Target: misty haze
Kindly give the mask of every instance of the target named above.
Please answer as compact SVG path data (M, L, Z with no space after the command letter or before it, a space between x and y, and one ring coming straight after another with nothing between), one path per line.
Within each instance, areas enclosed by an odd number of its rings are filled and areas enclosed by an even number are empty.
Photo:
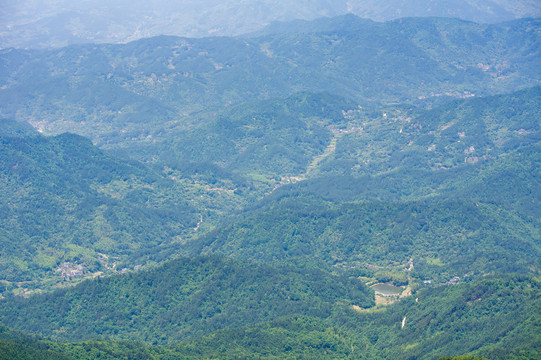
M541 136L541 3L537 0L501 0L201 1L3 0L0 9L0 359L184 359L524 360L541 358Z

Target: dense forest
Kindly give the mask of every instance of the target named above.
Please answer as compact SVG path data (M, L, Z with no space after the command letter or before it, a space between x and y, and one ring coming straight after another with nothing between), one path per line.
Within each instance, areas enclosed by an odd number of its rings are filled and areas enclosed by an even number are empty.
M319 270L303 270L286 267L280 268L229 261L218 258L192 258L172 261L163 266L150 271L84 282L73 288L42 295L34 295L27 300L17 297L5 304L0 311L0 322L29 332L45 334L67 340L85 339L99 336L124 338L152 342L169 342L211 332L218 329L259 322L289 314L310 314L324 317L330 315L336 302L351 303L364 308L373 305L373 295L359 280L331 275Z
M538 241L540 234L539 222L528 218L523 218L494 205L469 202L450 202L438 201L411 203L385 203L373 202L356 204L324 205L316 199L286 198L261 209L227 227L218 229L188 245L190 254L209 253L218 253L254 261L273 262L294 262L298 264L326 265L340 268L364 276L374 276L380 280L392 277L391 273L397 273L395 281L406 284L413 278L419 280L432 280L442 282L457 276L477 276L490 273L530 272L530 268L538 268L541 252Z
M293 315L247 327L220 330L212 334L167 346L151 346L133 342L115 342L105 339L74 343L56 343L40 340L2 328L0 335L0 348L5 360L10 353L22 354L20 359L30 359L37 354L44 359L182 359L251 359L256 358L277 359L450 359L444 354L472 354L456 358L461 360L482 359L473 355L488 359L535 359L540 356L539 313L541 309L539 280L528 276L503 276L489 278L465 284L427 289L392 306L377 310L360 310L342 302L330 313L315 315ZM36 304L23 310L32 312L26 316L47 320L34 311L46 312ZM89 326L108 327L107 322L87 320ZM55 331L55 337L72 337L76 334ZM117 321L117 328L121 334L124 326ZM69 297L66 293L59 301L65 302ZM158 328L155 337L165 333ZM108 291L119 291L110 286ZM69 320L62 325L69 326Z
M498 24L482 24L447 18L408 18L380 23L350 15L307 22L276 23L257 32L237 37L184 38L164 35L121 44L87 44L42 50L1 49L0 59L0 359L360 359L521 360L541 358L541 151L541 97L539 19L520 19Z
M102 272L113 265L122 256L154 247L188 231L197 225L197 210L184 199L176 196L173 183L138 163L122 161L111 157L95 147L88 139L72 134L64 134L54 137L45 137L38 134L17 131L6 126L4 133L0 138L0 175L2 179L1 196L0 238L3 244L0 261L2 279L10 282L48 280L63 260L85 265L84 274ZM55 279L60 280L60 273Z

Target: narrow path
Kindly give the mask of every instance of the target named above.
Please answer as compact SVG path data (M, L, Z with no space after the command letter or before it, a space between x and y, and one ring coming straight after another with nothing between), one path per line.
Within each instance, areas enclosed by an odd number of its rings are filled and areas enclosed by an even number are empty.
M314 173L321 162L330 156L335 153L336 149L337 141L341 134L333 134L333 138L331 140L329 144L325 149L322 154L316 156L308 166L306 172L300 174L296 176L289 176L287 177L283 176L281 182L276 184L274 188L271 192L275 190L285 184L294 183L305 180Z
M330 143L321 155L316 156L310 164L308 165L306 173L302 176L305 178L311 175L315 170L320 163L324 160L336 152L336 146L339 135L335 134Z
M200 220L197 224L195 228L193 229L195 233L196 232L197 232L201 225L203 221L203 218L201 213L200 215Z

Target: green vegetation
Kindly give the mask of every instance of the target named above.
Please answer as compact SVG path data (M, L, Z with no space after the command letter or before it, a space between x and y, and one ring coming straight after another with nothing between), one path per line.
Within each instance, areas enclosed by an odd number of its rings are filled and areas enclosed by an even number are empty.
M399 22L373 23L349 15L324 29L300 30L249 38L216 38L188 39L162 36L121 45L80 45L48 51L5 50L0 53L0 61L3 65L0 90L0 116L30 122L48 134L57 134L68 131L89 137L99 146L139 159L150 160L170 149L155 150L177 133L192 130L215 119L215 113L234 104L277 97L283 98L299 92L325 92L346 97L362 104L435 103L462 97L508 92L539 84L537 20L525 19L503 24L483 25L449 19L428 18L406 19Z
M483 280L467 284L427 289L381 312L361 313L351 309L344 309L344 313L334 315L332 319L321 320L305 317L294 317L242 330L225 330L187 344L188 355L201 359L209 357L218 359L259 357L267 359L323 358L354 359L433 359L447 355L471 354L496 360L502 359L533 359L538 357L541 342L539 316L540 303L539 299L540 289L538 281L527 277L504 277Z
M540 123L525 121L539 116L539 87L508 95L461 101L428 110L395 107L375 112L328 94L299 94L283 100L264 101L233 107L208 124L172 141L170 156L162 158L165 170L111 157L77 134L43 137L20 124L6 120L1 141L3 213L2 217L4 294L0 322L11 327L53 339L88 342L67 344L30 339L2 341L2 354L82 359L100 356L107 358L270 358L423 358L470 353L494 359L535 357L538 342L537 280L525 276L505 277L507 273L535 274L541 268L539 242L539 151L536 138ZM159 263L179 255L219 254L261 264L206 258L176 260L150 271L86 281L75 287L22 299L38 287L47 289L82 264L86 276L117 271L126 265ZM414 294L391 305L358 311L373 305L374 298L358 279L407 287ZM414 155L434 143L445 151L430 150L435 158ZM268 143L283 147L283 154L258 152ZM489 321L507 324L501 332L490 332ZM467 161L471 145L481 154L478 161ZM412 152L398 162L393 154L406 151ZM194 161L182 155L189 150L199 157ZM144 344L114 342L120 340L141 340ZM151 347L147 344L168 344L173 348ZM199 137L204 147L188 141ZM407 137L391 143L394 134ZM213 228L227 214L227 223ZM197 228L208 232L195 238ZM498 276L490 280L481 280L489 274ZM234 146L218 139L231 139ZM405 329L398 329L406 316ZM456 147L455 139L466 143ZM512 105L512 114L503 110ZM481 295L470 295L483 288Z
M54 271L64 262L83 264L89 273L106 270L115 263L122 269L127 260L132 266L159 262L177 252L176 243L187 243L198 232L209 230L224 218L272 192L269 203L284 196L292 198L308 195L333 201L403 201L464 199L468 202L488 203L485 212L495 213L494 205L535 217L539 212L539 179L536 175L540 160L537 142L539 121L540 87L507 95L458 101L429 110L395 107L377 111L358 107L343 98L326 94L298 94L285 99L253 102L226 109L204 126L182 132L161 145L163 170L115 159L97 149L88 141L74 135L45 138L16 122L3 120L2 152L3 204L1 235L7 243L1 262L3 279L12 282L46 280L50 286L60 279ZM521 220L511 213L505 213L497 221L526 222L526 239L536 238L537 220ZM401 250L393 261L405 262L410 255ZM24 287L30 290L45 286L28 283ZM447 229L438 236L454 236ZM7 291L21 286L10 285ZM411 228L410 238L417 236Z
M0 359L5 360L10 360L14 359L21 360L86 360L103 359L108 360L153 359L156 357L151 357L151 350L143 345L131 342L112 342L94 341L69 344L55 343L34 338L19 332L15 332L4 327L0 327ZM175 359L185 359L182 357L175 357Z
M75 343L55 343L40 341L2 328L0 335L0 346L6 355L9 349L23 349L31 354L40 354L45 359L91 359L100 357L106 359L254 359L297 359L301 358L320 359L449 359L448 355L456 356L459 360L472 359L538 359L541 341L539 317L541 288L538 279L521 276L504 276L481 280L466 284L425 289L382 312L363 313L346 306L338 307L330 317L325 318L303 315L294 315L247 327L220 330L212 334L180 342L169 348L150 346L132 342L90 341Z
M532 267L539 268L541 255L539 240L541 227L538 221L521 217L490 204L456 201L435 201L404 203L367 202L356 204L325 204L318 199L297 197L283 198L257 210L227 226L212 232L201 238L186 245L188 254L215 253L256 261L271 262L290 262L317 265L321 263L365 276L374 276L380 267L389 267L402 274L409 268L409 259L413 259L415 265L409 271L411 276L419 280L431 279L437 281L446 281L455 276L477 276L488 273L529 272ZM436 256L440 262L433 261ZM406 277L401 282L408 282Z
M285 177L304 173L308 165L314 158L322 153L331 139L332 134L327 127L332 124L344 122L342 110L354 108L355 104L341 97L322 94L301 93L287 98L247 103L222 112L209 124L190 131L182 132L179 137L172 138L166 148L172 150L164 155L165 163L173 168L184 169L189 163L212 164L236 174L237 178L252 174L268 174L275 181ZM258 180L257 176L250 176Z
M350 16L321 25L300 23L244 38L183 39L164 36L121 45L84 45L44 51L0 50L0 116L0 135L0 323L15 330L0 328L0 357L59 359L432 359L457 356L523 360L540 358L541 185L540 168L541 92L539 72L538 20L526 19L498 25L482 25L447 19L409 19L379 24Z
M0 137L32 137L38 135L37 131L29 124L25 122L19 122L11 120L5 119L0 119Z
M437 360L487 360L484 358L474 356L470 356L466 355L467 356L449 357L442 357Z
M0 238L3 245L0 260L0 279L10 282L29 282L22 285L30 290L43 285L49 286L61 280L61 274L66 279L72 272L57 270L62 263L69 262L71 271L80 265L85 268L71 278L109 270L129 255L148 250L162 243L171 243L175 236L190 233L197 223L197 211L185 200L174 195L175 184L136 162L127 162L112 158L93 146L91 142L77 135L64 134L59 136L47 138L39 135L20 137L0 137L0 176L2 183L0 190ZM45 280L48 284L38 284L39 279Z
M124 339L140 340L151 343L164 343L208 333L227 327L236 327L272 319L289 314L309 314L313 316L328 317L337 303L369 307L373 304L373 295L359 280L330 275L320 270L301 270L289 267L274 267L235 262L218 258L196 258L175 260L151 271L135 273L84 282L73 288L42 295L35 295L27 299L14 297L4 302L0 312L0 322L11 327L64 340L81 340L100 336Z

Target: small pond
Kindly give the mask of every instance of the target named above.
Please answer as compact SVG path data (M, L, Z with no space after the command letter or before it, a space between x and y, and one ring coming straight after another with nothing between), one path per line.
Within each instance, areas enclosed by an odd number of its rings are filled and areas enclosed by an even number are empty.
M382 283L380 283L373 286L372 287L373 290L377 293L388 296L391 295L399 295L402 293L403 289L399 287L394 286L390 284Z

